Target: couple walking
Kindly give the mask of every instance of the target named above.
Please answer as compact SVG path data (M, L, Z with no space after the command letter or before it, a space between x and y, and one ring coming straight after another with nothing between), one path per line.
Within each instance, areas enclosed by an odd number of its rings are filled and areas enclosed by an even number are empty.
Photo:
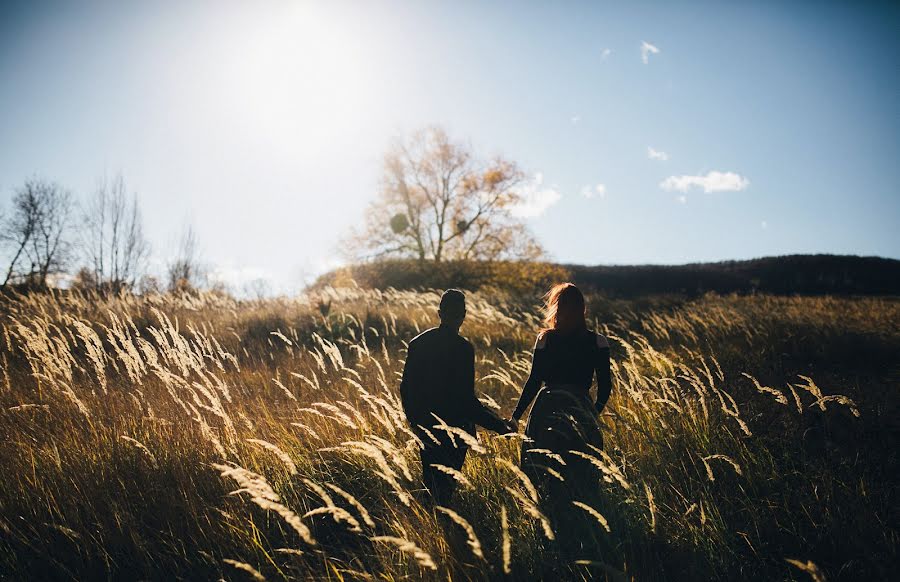
M402 402L407 419L422 442L421 458L424 484L438 505L448 504L456 485L454 478L441 468L461 469L468 449L464 442L450 433L459 428L474 436L476 424L498 433L517 432L519 420L534 401L526 426L521 455L522 468L535 480L542 478L541 465L550 461L552 454L566 455L573 450L588 452L589 446L602 448L602 438L597 420L610 395L611 385L608 344L605 337L587 329L584 296L574 284L564 283L553 287L545 297L544 318L545 327L539 332L534 348L531 370L511 419L503 419L482 404L475 395L475 354L472 344L458 333L466 315L465 296L460 290L450 289L442 295L439 309L440 325L424 332L411 341L400 387ZM597 378L597 398L591 402L590 391L595 374ZM457 429L439 429L441 423Z

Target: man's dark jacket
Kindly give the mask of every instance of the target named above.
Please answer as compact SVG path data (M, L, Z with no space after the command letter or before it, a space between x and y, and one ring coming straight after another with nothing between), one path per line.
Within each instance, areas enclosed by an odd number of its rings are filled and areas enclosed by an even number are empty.
M474 348L468 340L459 335L455 328L442 325L423 332L410 342L400 388L402 403L408 420L412 426L423 426L443 440L442 435L431 428L439 422L431 414L437 415L449 425L459 427L475 435L475 424L500 433L506 432L506 426L497 414L487 408L476 398L474 389L475 371Z

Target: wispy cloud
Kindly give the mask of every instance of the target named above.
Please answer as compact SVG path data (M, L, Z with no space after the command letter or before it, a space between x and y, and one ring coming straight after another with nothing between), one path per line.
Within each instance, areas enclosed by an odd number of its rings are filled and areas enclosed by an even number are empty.
M535 174L534 178L529 184L525 186L521 192L522 199L520 203L513 207L510 211L512 215L521 218L533 218L541 215L548 209L555 204L561 199L561 195L555 186L545 187L543 183L544 181L543 174L539 172Z
M654 160L666 161L670 158L666 152L662 151L655 150L654 148L648 146L647 150L647 154L649 159Z
M656 46L643 40L640 48L642 61L645 65L649 63L649 58L651 54L656 54L660 53L660 49Z
M691 175L669 176L658 185L665 191L677 191L685 193L692 188L701 188L704 192L741 191L746 189L750 183L749 179L734 172L709 171L706 175Z
M607 60L612 53L612 49L608 48L604 48L601 52L600 58L603 61Z
M581 119L581 117L577 115L573 116L570 119L571 124L575 125L579 123Z
M581 195L586 198L590 199L591 198L597 197L602 199L605 198L607 190L605 184L599 183L594 186L586 185L581 188Z

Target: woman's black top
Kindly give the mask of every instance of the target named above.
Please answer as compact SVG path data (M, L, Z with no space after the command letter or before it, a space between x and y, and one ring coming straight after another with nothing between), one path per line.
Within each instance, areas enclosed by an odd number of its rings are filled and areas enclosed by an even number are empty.
M610 356L609 345L605 336L583 329L567 334L563 334L556 330L549 330L539 335L534 348L531 372L525 384L512 418L519 420L534 399L542 385L565 388L588 398L595 373L597 378L597 397L595 401L595 408L599 414L611 394Z

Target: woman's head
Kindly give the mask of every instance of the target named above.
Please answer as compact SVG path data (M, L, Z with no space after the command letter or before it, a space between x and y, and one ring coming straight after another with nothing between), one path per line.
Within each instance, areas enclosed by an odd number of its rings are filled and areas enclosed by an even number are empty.
M586 328L586 309L584 297L581 291L572 283L561 283L552 287L544 297L544 330L558 330L565 333Z

